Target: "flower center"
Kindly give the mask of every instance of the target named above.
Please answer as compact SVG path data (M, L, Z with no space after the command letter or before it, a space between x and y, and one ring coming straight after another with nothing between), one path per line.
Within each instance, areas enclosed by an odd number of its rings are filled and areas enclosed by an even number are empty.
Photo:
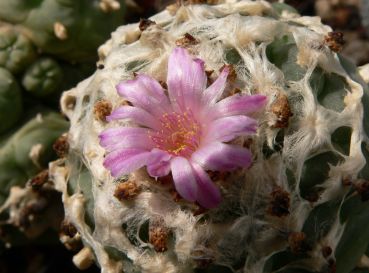
M192 111L189 109L181 113L172 112L163 114L160 119L161 126L160 130L153 133L151 132L149 136L156 145L157 148L164 150L171 154L176 156L180 156L189 157L198 147L200 142L201 132L201 126L194 117Z

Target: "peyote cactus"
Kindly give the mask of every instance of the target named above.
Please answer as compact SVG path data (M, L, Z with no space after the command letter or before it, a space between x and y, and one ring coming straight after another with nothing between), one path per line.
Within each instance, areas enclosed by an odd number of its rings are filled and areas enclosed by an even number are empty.
M70 148L67 156L50 164L50 176L63 196L66 222L77 230L62 240L67 244L81 236L85 248L75 256L75 263L84 269L94 259L104 272L251 272L340 272L368 272L369 236L369 151L368 147L369 123L369 98L368 87L356 72L356 68L336 53L342 45L342 37L320 22L319 18L301 17L292 9L280 3L272 5L264 1L241 1L229 0L215 5L174 5L148 20L118 28L109 41L100 48L100 68L95 74L64 94L61 101L62 109L71 122L68 138ZM227 153L226 149L204 146L209 139L217 139L217 144L235 148L234 153ZM126 135L131 126L140 133ZM210 121L218 124L208 134ZM229 123L219 121L224 117L231 117ZM256 95L261 101L249 103Z

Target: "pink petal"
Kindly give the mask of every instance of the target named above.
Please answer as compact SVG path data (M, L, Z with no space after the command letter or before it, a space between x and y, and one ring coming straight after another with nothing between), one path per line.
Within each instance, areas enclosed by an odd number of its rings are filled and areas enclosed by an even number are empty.
M198 188L196 201L203 207L206 208L213 208L219 205L219 204L221 200L221 194L218 188L211 180L208 175L203 169L202 167L195 163L192 164L192 165L197 177L197 182Z
M156 148L151 151L152 158L151 156L150 162L147 164L147 168L148 174L152 177L159 177L168 175L170 171L170 160L172 156L166 152Z
M171 110L168 99L164 92L164 90L160 84L154 79L146 75L140 74L135 79L122 82L117 86L117 90L120 95L130 101L133 105L143 109L152 114L156 115L161 114L165 111L169 111Z
M150 152L141 149L135 148L127 148L125 149L121 149L113 152L107 155L104 161L103 165L111 171L112 176L117 177L130 173L142 167L147 164L150 159Z
M213 104L217 102L220 98L226 86L227 79L229 72L229 68L225 67L220 74L216 80L204 91L203 96L203 102L206 104Z
M99 135L100 141L100 145L105 148L109 151L112 151L120 148L129 147L152 149L155 145L150 138L149 135L150 130L145 128L125 127L119 127L115 128L110 128L104 131Z
M255 133L257 129L257 122L255 119L245 116L230 116L228 117L221 118L212 122L208 127L204 142L207 143L211 141L215 141L226 142L230 141L239 136L247 135Z
M207 170L216 170L221 171L232 170L238 167L246 168L250 166L252 161L252 156L249 150L235 145L226 144L219 142L214 142L209 144L202 147L192 154L191 161L195 162Z
M207 78L205 72L203 60L192 58L186 49L178 47L173 50L173 51L169 58L167 80L169 97L175 108L183 110L186 108L192 108L198 105L202 93L206 86Z
M109 122L113 120L122 119L130 119L136 123L140 125L145 126L151 128L159 128L160 125L156 118L152 115L146 111L140 108L129 106L123 106L116 109L106 118Z
M234 95L224 99L220 101L214 105L214 112L216 117L228 116L233 115L244 115L258 111L264 107L267 101L267 97L262 95L254 95L250 96L246 95Z
M183 198L189 201L195 201L197 196L197 191L198 189L196 180L195 173L190 163L186 158L182 157L174 157L170 163L174 184L177 191Z

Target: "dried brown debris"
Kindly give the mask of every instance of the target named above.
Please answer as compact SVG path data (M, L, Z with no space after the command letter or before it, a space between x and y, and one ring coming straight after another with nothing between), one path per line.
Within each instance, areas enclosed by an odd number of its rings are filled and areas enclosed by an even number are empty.
M145 30L151 26L156 24L157 23L151 20L147 19L145 19L141 18L139 23L139 27L140 31L144 31Z
M186 33L183 37L176 40L175 45L181 47L187 47L196 45L200 42L197 39L190 34L188 33Z
M99 100L94 106L94 111L93 109L95 119L100 120L98 121L106 122L106 117L110 115L112 111L112 103L106 100Z
M270 109L272 113L277 117L276 122L271 126L274 128L284 128L288 127L289 122L289 118L294 115L291 111L291 110L287 96L286 94L280 93L276 99L272 104Z
M137 185L135 181L128 180L128 181L120 183L117 185L115 190L114 195L119 201L123 201L130 200L134 199L141 191L141 187L138 185Z
M66 134L65 134L61 136L54 142L53 147L53 149L56 153L59 158L63 158L64 157L68 154L69 148L68 138Z
M78 231L77 230L73 224L66 220L64 220L62 221L60 229L61 233L71 238L72 238L76 235Z
M43 185L49 181L49 173L47 169L45 170L44 170L39 173L29 181L29 185L31 186L33 190L39 190Z
M149 243L152 244L156 252L165 252L167 249L167 244L168 238L170 234L170 230L164 225L163 221L157 220L152 220L154 221L150 221L149 230Z
M325 43L332 51L336 52L340 52L342 49L345 43L345 41L343 37L344 36L342 32L338 32L334 31L335 32L329 32L327 36L325 38Z
M285 192L281 187L276 187L271 193L270 195L271 199L269 208L268 209L268 213L273 216L282 217L287 216L290 212L289 213L290 203L290 199L289 194L286 190Z

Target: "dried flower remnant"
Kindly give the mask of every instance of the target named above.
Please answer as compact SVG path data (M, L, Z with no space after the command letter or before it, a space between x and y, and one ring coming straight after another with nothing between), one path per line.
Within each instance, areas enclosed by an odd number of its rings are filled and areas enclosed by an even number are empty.
M330 49L335 52L340 52L342 49L345 43L342 32L329 32L327 36L325 38L325 42Z
M236 95L220 100L224 90L230 70L226 66L222 71L219 76L210 86L206 88L207 78L202 60L192 58L186 49L177 47L173 51L169 58L167 79L168 91L168 97L160 84L154 79L146 75L140 74L134 79L120 83L117 87L118 93L127 100L131 102L133 106L122 106L113 111L106 120L129 119L142 127L127 127L109 128L100 134L100 145L106 149L108 153L104 161L104 165L115 178L132 172L144 166L151 177L161 177L172 173L175 187L181 197L189 201L196 201L205 208L211 208L217 206L222 198L219 190L213 183L205 171L227 171L239 168L246 168L251 165L252 157L250 151L243 147L226 143L240 136L244 136L256 133L258 122L247 115L259 110L265 105L266 97L261 95Z

